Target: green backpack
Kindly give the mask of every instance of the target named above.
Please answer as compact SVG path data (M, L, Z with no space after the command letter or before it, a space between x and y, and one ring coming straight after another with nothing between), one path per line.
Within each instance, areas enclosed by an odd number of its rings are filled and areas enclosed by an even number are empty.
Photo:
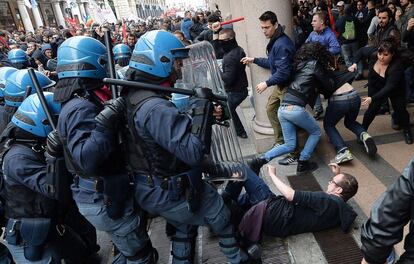
M354 40L355 38L355 25L354 21L346 21L345 26L345 30L342 34L342 37L347 40Z

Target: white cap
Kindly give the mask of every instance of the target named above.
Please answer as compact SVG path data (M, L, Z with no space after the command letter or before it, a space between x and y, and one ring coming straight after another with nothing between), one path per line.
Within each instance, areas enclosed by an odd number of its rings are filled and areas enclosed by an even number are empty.
M345 5L344 1L339 1L337 4L337 6L344 6Z

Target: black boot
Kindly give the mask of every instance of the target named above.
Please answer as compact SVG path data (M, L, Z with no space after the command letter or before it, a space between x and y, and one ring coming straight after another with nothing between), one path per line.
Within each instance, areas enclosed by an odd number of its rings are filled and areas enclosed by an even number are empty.
M412 136L411 129L404 129L404 131L403 131L406 144L412 144L413 142Z
M300 160L298 161L297 170L297 174L302 174L307 172L311 172L317 169L318 167L317 163L309 161L310 160Z
M257 157L252 158L251 160L247 161L248 166L257 174L255 175L259 175L261 167L267 163L269 162L263 157L255 156Z

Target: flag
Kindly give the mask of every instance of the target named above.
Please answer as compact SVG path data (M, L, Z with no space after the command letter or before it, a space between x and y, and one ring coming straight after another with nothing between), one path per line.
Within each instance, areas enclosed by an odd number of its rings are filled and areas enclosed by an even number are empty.
M32 6L30 0L24 0L24 4L25 4L27 8L32 8Z

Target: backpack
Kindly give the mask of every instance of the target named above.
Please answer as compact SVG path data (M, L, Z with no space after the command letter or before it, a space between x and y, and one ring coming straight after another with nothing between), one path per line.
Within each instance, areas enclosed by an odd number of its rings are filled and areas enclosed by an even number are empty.
M345 31L342 33L342 37L347 40L354 40L355 38L355 25L354 21L345 21Z

